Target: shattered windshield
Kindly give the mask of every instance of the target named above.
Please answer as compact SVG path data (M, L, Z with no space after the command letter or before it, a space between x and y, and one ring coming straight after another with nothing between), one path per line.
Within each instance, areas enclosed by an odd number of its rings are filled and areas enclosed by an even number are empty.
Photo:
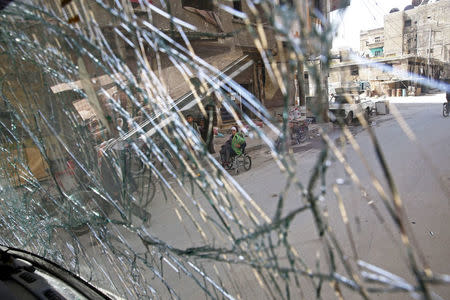
M346 96L342 95L337 95L332 98L332 102L334 102L338 104L345 104L351 102L351 99L353 99L353 97L349 95ZM348 99L350 100L347 100Z
M448 119L442 116L449 65L448 55L440 57L438 52L423 54L416 43L415 54L388 54L390 38L386 32L382 40L368 36L366 53L333 51L333 38L344 13L355 1L259 1L119 0L22 0L0 2L0 245L35 253L65 268L114 299L373 299L443 299L450 291L448 207L450 177ZM328 111L329 87L339 88L363 75L370 83L364 92L371 99L360 109L338 117ZM406 12L394 12L385 18L385 27L401 25L392 18ZM449 1L435 2L439 9L449 10ZM336 103L347 103L347 99L337 96ZM445 30L430 26L431 33Z

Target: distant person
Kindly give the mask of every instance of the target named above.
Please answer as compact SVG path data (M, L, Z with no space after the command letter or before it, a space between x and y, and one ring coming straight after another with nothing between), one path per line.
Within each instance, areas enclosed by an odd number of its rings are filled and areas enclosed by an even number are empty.
M450 110L450 92L448 89L446 92L447 108L448 113ZM450 79L449 82L448 84L450 84ZM447 88L449 88L448 86Z
M195 132L200 133L200 132L199 128L192 115L187 115L186 119L189 125L193 128Z
M221 150L220 153L222 164L229 164L232 157L242 154L244 149L245 149L246 143L242 133L238 132L236 127L232 127L231 130L231 134L230 138L226 141Z
M213 143L214 139L214 133L213 128L214 116L213 107L211 106L207 106L206 108L207 114L207 118L201 123L205 124L201 127L201 135L204 142L206 144L207 150L210 154L214 154L215 152Z
M231 132L232 130L232 134L230 138L231 143L231 147L233 151L232 154L232 156L239 155L241 155L246 145L246 143L243 133L239 132L236 127L232 127Z
M446 86L446 97L447 103L446 107L447 109L447 113L449 113L450 111L450 89L449 91L450 85L450 80L449 78L445 80Z

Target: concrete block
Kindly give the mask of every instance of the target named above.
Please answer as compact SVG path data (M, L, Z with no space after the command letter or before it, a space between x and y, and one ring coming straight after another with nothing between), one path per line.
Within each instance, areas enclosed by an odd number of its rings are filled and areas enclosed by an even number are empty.
M382 115L389 114L389 101L379 101L375 103L376 112L378 115Z

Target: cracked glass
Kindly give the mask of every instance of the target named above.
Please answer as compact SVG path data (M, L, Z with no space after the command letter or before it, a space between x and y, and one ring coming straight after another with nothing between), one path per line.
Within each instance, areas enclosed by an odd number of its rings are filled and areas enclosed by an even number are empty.
M332 63L340 59L330 53L336 25L327 18L330 7L344 9L347 1L276 1L66 0L14 0L0 11L0 173L0 203L1 245L33 252L72 272L115 299L279 299L384 298L404 296L416 299L444 299L450 276L433 270L414 235L390 167L365 111L355 111L355 121L368 133L363 151L347 118L329 112L327 81ZM366 246L367 220L383 231L383 242L397 249L398 266L391 269L378 252L370 253ZM298 157L303 134L310 124L307 140L317 148L306 163ZM398 129L414 143L416 137L394 105L391 109ZM221 148L232 132L232 125L239 133L229 143L237 155L225 161L229 154ZM362 101L357 97L343 95L336 103L356 106ZM427 79L425 85L448 90L442 81ZM437 188L448 197L446 183L436 177ZM388 64L376 63L386 73L394 72ZM367 59L356 55L349 60L362 63ZM413 81L423 81L422 76L409 74ZM326 125L329 119L336 121L332 130ZM376 153L369 162L365 150ZM428 154L415 144L426 161ZM265 172L259 172L262 166L269 166Z

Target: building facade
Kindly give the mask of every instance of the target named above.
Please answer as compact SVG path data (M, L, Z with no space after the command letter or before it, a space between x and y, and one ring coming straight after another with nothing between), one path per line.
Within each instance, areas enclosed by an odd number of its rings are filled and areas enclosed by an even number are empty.
M384 23L384 32L385 37L384 48L385 56L398 56L411 54L426 58L435 59L445 62L450 62L450 0L442 0L436 2L428 3L416 6L407 6L404 11L393 12L385 16Z
M254 10L261 8L257 5L251 10L246 1L241 0L229 1L219 1L219 5L225 5L250 16L250 23L246 24L243 20L214 5L212 1L175 0L167 1L152 0L151 4L165 12L170 6L170 12L173 17L191 24L196 30L183 28L185 36L189 39L190 46L196 55L209 64L227 75L231 75L234 80L258 98L267 109L282 107L285 100L278 83L271 81L260 53L261 48L273 55L271 59L278 64L283 63L283 59L277 44L271 21L263 19L264 13L261 9L259 16ZM155 51L148 51L147 56L152 68L160 68L159 78L167 90L171 98L178 103L180 109L192 111L193 96L190 83L197 80L194 75L188 82L169 58L171 57L158 54L158 59ZM106 38L113 47L115 54L123 59L135 74L138 70L135 57L135 49L122 39L117 37L117 30L127 37L127 32L120 25L120 20L112 18L109 13L103 13L104 9L94 2L89 2L89 9L93 11ZM162 15L141 6L138 1L131 1L131 5L120 9L126 14L138 17L137 22L146 26L144 22L150 20L154 28L169 36L181 45L186 46L183 37L168 18ZM304 0L295 4L303 18L307 20L306 25L309 30L316 24L320 23L319 19L314 17L313 11L319 10L325 17L332 10L348 5L348 1L334 0ZM233 119L221 106L219 101L213 101L216 108L218 125ZM255 36L251 34L263 29L264 37L259 40L264 42L259 49L255 42ZM294 77L288 85L289 94L295 95L296 84ZM94 69L87 66L90 75L94 77L103 76ZM310 90L308 81L305 79L303 93ZM108 4L113 8L117 5L115 1L109 0ZM231 95L234 100L239 101L241 95ZM285 1L285 5L293 5L293 1ZM118 92L116 97L121 98L126 97ZM303 78L308 78L306 73Z
M384 41L385 43L384 34L384 28L383 27L379 28L373 29L361 32L360 37L360 50L364 57L380 57L384 56Z
M444 80L450 76L450 17L450 0L442 0L440 1L415 1L401 10L394 8L384 18L384 27L361 32L360 37L360 55L369 61L383 64L387 69L383 69L366 63L354 63L350 59L346 60L347 56L341 53L342 61L332 66L330 74L330 92L333 88L354 85L358 82L370 81L372 93L380 95L404 95L406 89L406 94L419 94L428 88L413 80L410 73L437 80Z
M384 25L383 27L360 32L360 52L366 57L391 57L411 54L432 59L436 59L445 62L450 62L450 19L448 16L450 12L450 0L442 0L435 2L429 2L425 4L415 6L409 5L403 10L393 9L384 18Z

